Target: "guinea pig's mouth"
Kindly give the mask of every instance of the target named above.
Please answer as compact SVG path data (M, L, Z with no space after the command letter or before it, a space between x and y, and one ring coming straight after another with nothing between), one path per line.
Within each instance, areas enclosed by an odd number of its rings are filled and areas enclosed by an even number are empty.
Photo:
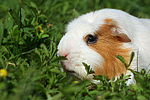
M72 71L65 69L65 71L71 73L75 73L75 71Z
M63 67L64 71L68 73L68 72L71 73L76 73L76 72L72 70L69 70L65 67L67 66L62 63L64 62L61 62L61 63Z
M67 76L77 78L75 79L81 80L83 78L79 78L79 77L76 72L72 70L68 70L64 64L63 67L63 68L66 73Z

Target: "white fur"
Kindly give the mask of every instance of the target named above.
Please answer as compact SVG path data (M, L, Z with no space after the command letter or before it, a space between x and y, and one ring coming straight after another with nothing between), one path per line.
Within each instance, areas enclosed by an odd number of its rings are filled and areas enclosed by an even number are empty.
M85 77L86 75L85 67L82 65L82 61L88 64L94 69L93 65L94 66L97 65L102 69L103 67L101 63L104 61L101 55L99 54L95 51L89 48L83 38L89 34L94 34L95 30L96 32L100 26L104 24L104 20L107 19L112 19L117 22L117 26L121 27L120 28L119 32L120 31L124 33L131 39L131 43L125 43L124 46L127 47L132 47L134 50L136 54L134 55L136 55L132 64L130 68L134 70L137 70L137 65L138 67L138 71L139 71L143 68L147 68L147 72L150 68L149 66L150 62L150 35L150 20L148 19L142 19L132 16L127 13L120 10L110 9L104 9L88 13L78 17L78 18L69 23L67 29L66 28L66 33L60 41L59 45L58 46L58 55L62 56L66 56L67 55L68 60L62 62L65 65L67 70L71 71L75 71L77 76L80 76L81 79ZM134 83L133 75L130 77L133 79L129 80L128 84L130 84ZM127 72L127 74L131 75L131 72Z

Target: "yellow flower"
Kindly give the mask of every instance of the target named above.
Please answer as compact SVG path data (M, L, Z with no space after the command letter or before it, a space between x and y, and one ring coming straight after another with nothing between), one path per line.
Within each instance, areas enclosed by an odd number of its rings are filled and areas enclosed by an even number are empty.
M78 83L80 82L78 81L73 81L73 83L77 84Z
M0 69L0 77L6 77L7 76L7 72L6 69Z
M35 25L39 25L39 23L35 23Z
M47 28L51 28L52 24L48 24L47 27Z
M41 30L42 30L42 26L39 26L38 29Z
M40 30L41 33L45 32L43 31L45 30Z

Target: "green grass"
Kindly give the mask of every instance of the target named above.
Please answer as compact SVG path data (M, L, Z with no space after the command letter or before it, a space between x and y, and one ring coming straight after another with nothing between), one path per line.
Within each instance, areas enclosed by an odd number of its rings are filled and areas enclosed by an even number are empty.
M58 61L65 60L65 58L56 56L57 50L57 46L63 34L65 34L65 28L68 22L72 19L84 13L95 10L103 8L112 8L121 9L135 16L140 17L150 18L150 1L148 0L96 0L32 0L1 0L0 3L0 69L6 69L8 74L5 78L0 74L0 99L3 100L61 100L97 100L98 98L105 99L114 99L112 100L121 99L125 100L138 99L149 99L150 89L150 76L143 69L141 73L134 72L137 81L137 85L129 87L125 85L125 81L127 77L121 76L121 78L115 82L109 81L104 75L95 77L95 79L100 80L102 85L97 85L90 82L86 80L76 82L74 78L68 78L65 73L60 71L61 66L62 67Z

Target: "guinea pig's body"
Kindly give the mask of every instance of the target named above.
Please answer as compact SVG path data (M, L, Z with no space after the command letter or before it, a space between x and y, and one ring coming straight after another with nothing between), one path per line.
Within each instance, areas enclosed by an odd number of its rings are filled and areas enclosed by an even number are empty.
M82 79L86 77L87 74L84 65L81 63L84 62L91 66L91 67L95 72L94 76L95 75L102 75L102 72L103 73L110 78L114 77L118 77L122 74L131 75L131 79L127 82L127 84L131 84L135 83L134 78L134 77L130 71L126 71L125 67L119 59L114 56L119 55L120 55L124 58L126 62L129 62L131 51L135 52L135 56L129 68L135 70L135 71L139 71L144 68L148 71L150 68L149 64L150 64L150 29L150 20L148 19L142 19L132 16L127 13L120 10L110 9L104 9L97 11L88 13L78 17L68 24L66 31L66 33L60 41L59 45L58 46L58 55L60 56L64 56L68 59L62 62L64 69L78 77ZM93 81L93 75L89 75L87 78Z

